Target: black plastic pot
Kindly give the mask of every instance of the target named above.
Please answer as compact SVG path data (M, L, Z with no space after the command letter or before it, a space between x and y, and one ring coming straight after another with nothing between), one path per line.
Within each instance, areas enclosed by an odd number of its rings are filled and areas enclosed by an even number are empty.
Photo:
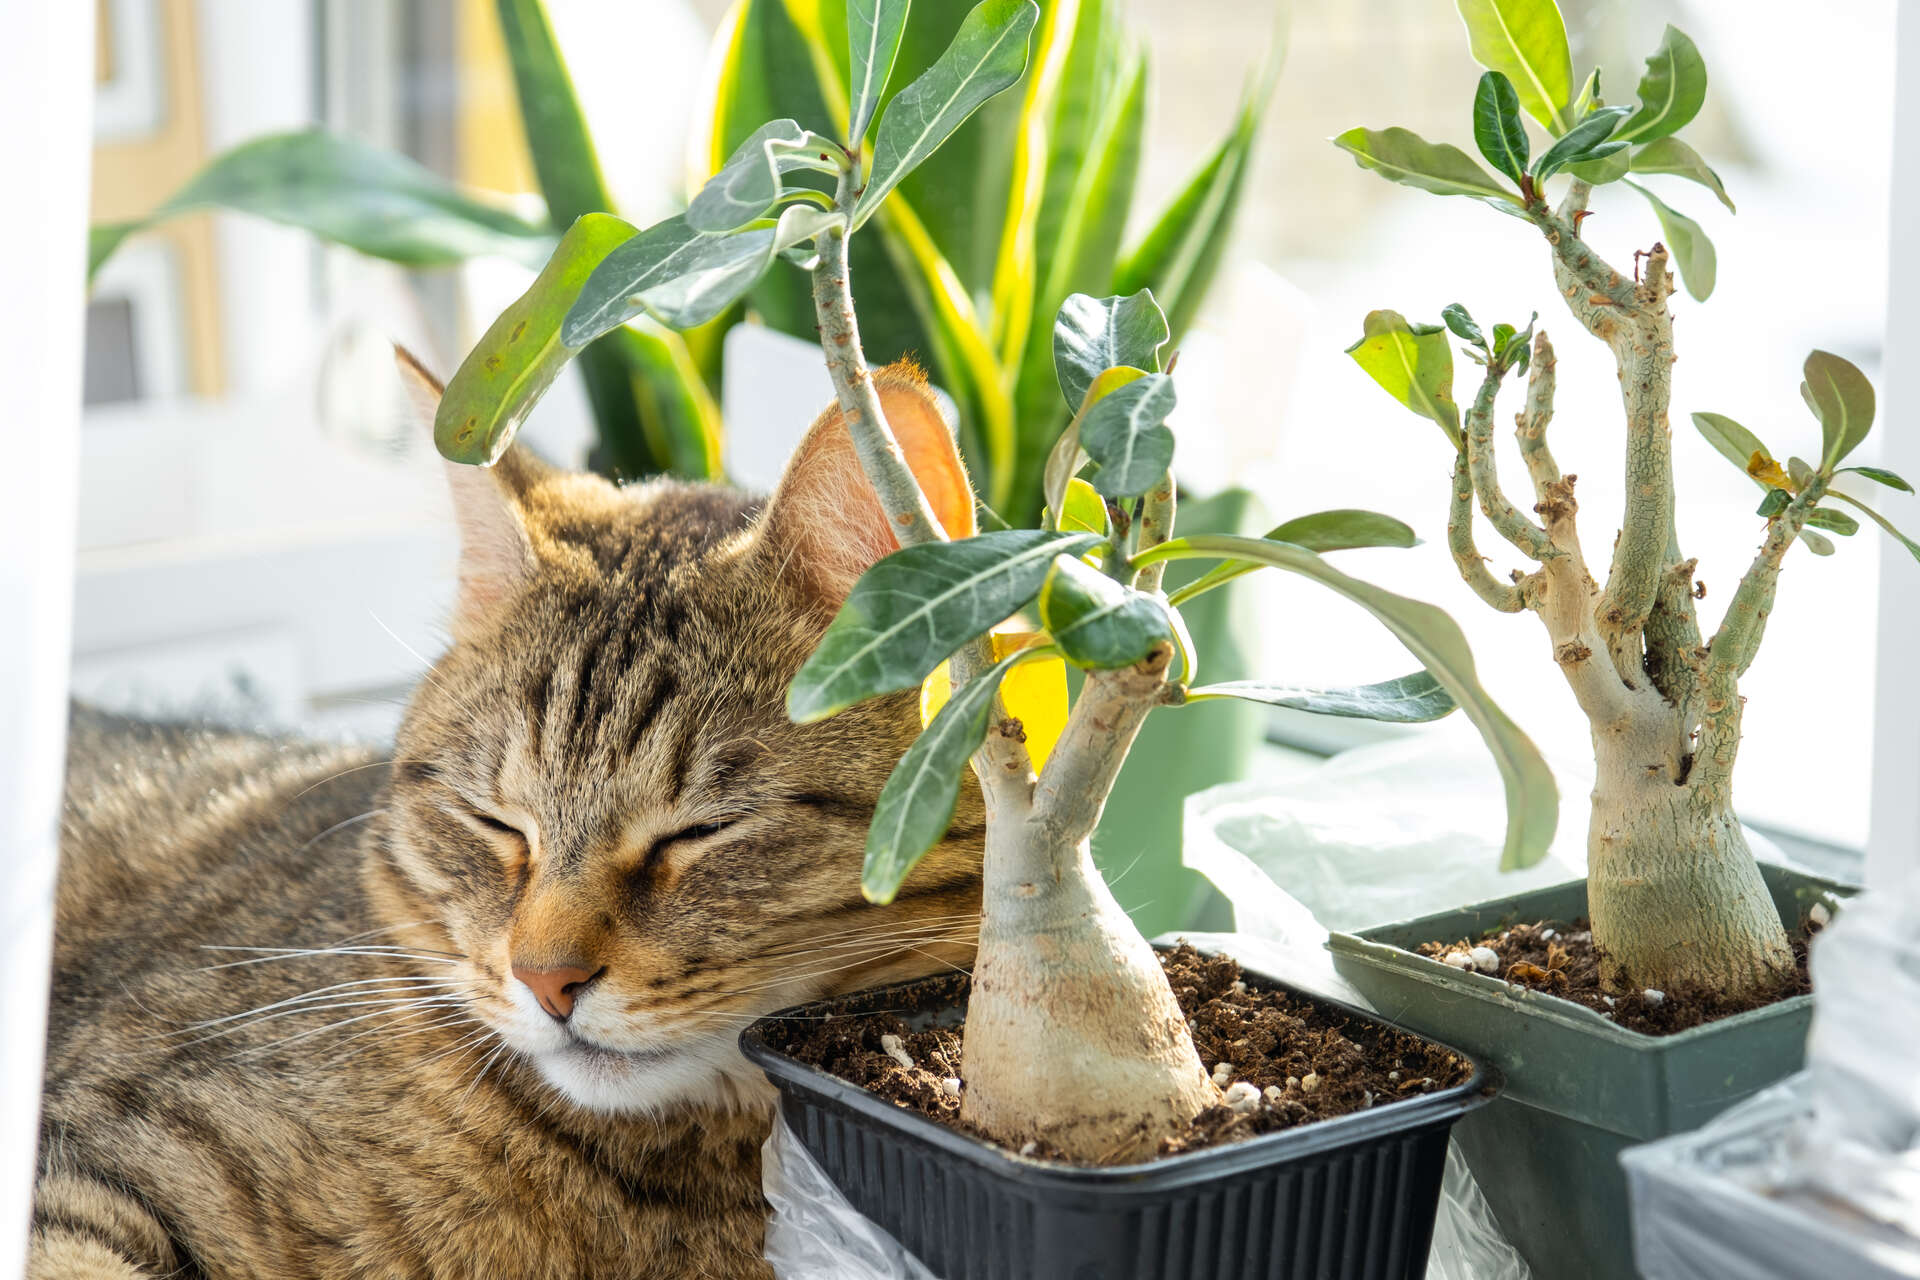
M1493 1071L1479 1062L1462 1085L1315 1124L1142 1164L1088 1169L1028 1159L931 1121L770 1047L764 1032L781 1017L831 1015L853 1000L866 1008L883 1007L915 1025L954 1025L964 1016L964 988L939 977L782 1012L746 1028L740 1046L777 1088L785 1121L855 1208L889 1232L944 1280L1411 1280L1424 1274L1439 1196L1449 1131L1458 1118L1489 1100L1498 1089ZM1305 996L1358 1022L1389 1025L1349 1006ZM1249 982L1293 991L1287 985L1249 971Z

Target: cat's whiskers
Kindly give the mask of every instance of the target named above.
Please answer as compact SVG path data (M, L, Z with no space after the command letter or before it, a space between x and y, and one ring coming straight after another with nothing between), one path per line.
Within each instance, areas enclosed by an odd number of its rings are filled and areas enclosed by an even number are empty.
M408 1029L397 1031L384 1027L376 1027L353 1033L340 1042L341 1047L363 1040L371 1041L349 1051L337 1053L327 1061L330 1066L341 1064L371 1049L384 1047L417 1036L472 1021L471 1013L463 1007L453 1012Z
M785 948L776 947L759 953L765 957L779 957L798 954L804 955L836 945L853 945L873 939L900 936L921 932L948 929L961 922L978 921L977 911L922 918L909 925L864 926L797 940Z
M383 945L337 946L311 948L246 946L203 944L201 949L210 951L255 953L250 958L206 966L196 971L203 972L290 959L329 956L370 956L391 959L404 959L451 965L460 963L467 958L457 953L432 951L425 949Z
M426 986L446 987L463 983L464 979L420 976L384 976L335 984L229 1015L186 1024L178 1029L188 1031L199 1030L283 1009L319 1001L331 993L353 990L356 995L397 994L411 987ZM380 990L355 990L375 987L388 984Z
M285 1046L303 1041L317 1035L377 1018L386 1018L420 1009L445 1008L465 1001L438 997L379 1002L365 1002L393 1006L378 1008L370 1013L362 1014L237 1051L234 1056L239 1058L259 1056ZM361 1007L353 1004L345 1004L333 1008Z
M965 933L882 940L852 951L844 951L816 957L837 963L819 964L804 969L786 969L760 982L729 990L714 989L710 994L721 996L750 996L777 987L809 983L834 974L875 964L908 953L919 954L958 971L963 971L923 949L939 945L968 945L974 941L974 934Z

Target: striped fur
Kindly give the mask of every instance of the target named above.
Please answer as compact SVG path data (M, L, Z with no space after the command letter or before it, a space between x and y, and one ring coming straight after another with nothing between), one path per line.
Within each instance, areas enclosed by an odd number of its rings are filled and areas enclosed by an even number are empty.
M659 483L624 490L513 454L460 503L469 564L454 641L414 693L391 759L352 749L75 713L71 743L49 1055L30 1269L32 1278L764 1277L758 1154L769 1120L769 1092L732 1047L746 1019L803 1000L970 960L983 811L969 786L951 834L890 908L865 906L857 888L865 826L885 777L919 726L909 694L883 699L816 726L786 721L783 691L835 607L791 531L838 517L756 503L723 488ZM510 976L513 965L597 969L563 1028ZM491 529L495 554L475 560L476 529Z

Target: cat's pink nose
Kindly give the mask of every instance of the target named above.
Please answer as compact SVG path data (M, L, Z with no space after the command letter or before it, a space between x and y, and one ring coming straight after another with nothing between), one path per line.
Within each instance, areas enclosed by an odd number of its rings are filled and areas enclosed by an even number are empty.
M512 965L513 976L533 992L542 1008L555 1019L564 1021L571 1015L577 998L603 971L571 966L536 968Z

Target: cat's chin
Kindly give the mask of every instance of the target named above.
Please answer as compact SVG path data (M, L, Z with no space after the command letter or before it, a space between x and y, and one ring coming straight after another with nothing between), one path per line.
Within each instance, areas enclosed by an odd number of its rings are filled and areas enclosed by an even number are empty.
M576 1105L600 1115L648 1116L688 1107L735 1107L762 1102L767 1089L763 1078L740 1057L730 1044L698 1045L627 1053L576 1039L559 1048L529 1055L546 1081Z

